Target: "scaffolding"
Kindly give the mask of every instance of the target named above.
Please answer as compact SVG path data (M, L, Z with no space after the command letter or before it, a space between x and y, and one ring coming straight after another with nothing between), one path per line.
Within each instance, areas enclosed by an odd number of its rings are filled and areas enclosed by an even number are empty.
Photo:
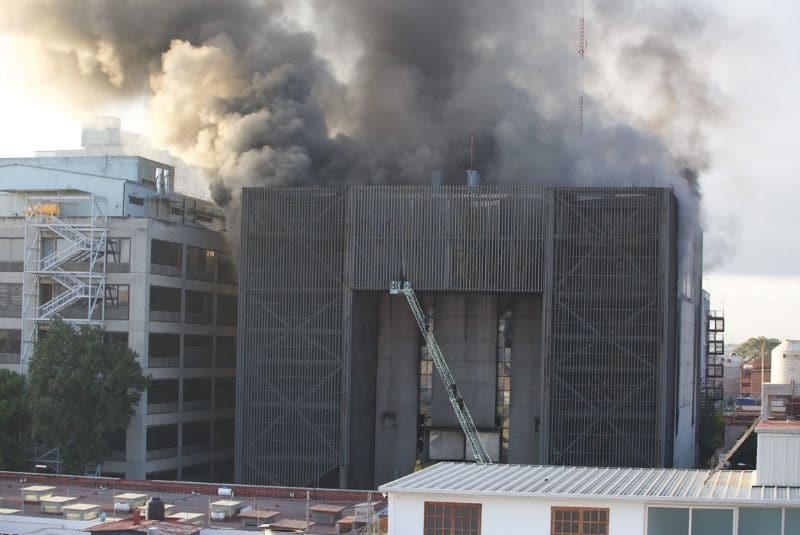
M41 326L59 317L77 329L81 325L104 326L104 301L116 298L106 285L106 257L110 243L107 239L107 199L91 194L59 194L28 196L26 204L23 289L22 340L21 369L26 372Z
M357 187L248 188L244 190L240 275L239 330L240 364L237 368L237 482L287 485L346 484L351 448L351 354L354 293L384 291L401 270L421 292L536 294L542 296L541 366L532 385L541 402L541 416L519 425L534 428L541 462L557 464L623 466L668 466L672 461L677 265L677 202L667 188L568 188L529 186L478 187ZM416 416L417 399L409 403Z
M706 360L705 381L703 385L703 391L706 396L710 397L716 402L722 401L724 397L724 368L723 359L725 350L724 347L724 333L725 327L724 312L721 310L709 310L706 320Z

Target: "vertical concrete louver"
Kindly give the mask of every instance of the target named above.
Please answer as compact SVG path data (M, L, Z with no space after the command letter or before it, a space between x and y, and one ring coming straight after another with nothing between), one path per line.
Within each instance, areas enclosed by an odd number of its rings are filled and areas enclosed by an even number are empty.
M537 341L538 364L511 370L533 369L532 377L511 382L511 457L516 462L628 466L670 466L675 406L674 391L677 210L673 192L664 188L442 187L359 187L245 188L243 195L237 382L237 481L288 485L371 486L385 455L374 438L381 419L395 424L417 409L416 377L396 376L397 385L408 383L409 399L392 409L392 418L375 412L375 358L382 335L364 335L364 325L379 324L372 331L383 329L377 311L392 279L402 270L418 291L430 293L535 296L542 313L520 317L537 318L542 336L516 338ZM515 450L514 439L522 428L536 447ZM533 399L523 418L514 416L515 398L521 408L523 395ZM409 358L418 358L419 346L415 339L409 345ZM398 440L417 440L413 432L398 434ZM514 391L514 384L525 384L528 392ZM361 367L365 353L374 364ZM514 349L518 359L530 353ZM486 355L494 368L496 354ZM351 365L357 351L360 364Z

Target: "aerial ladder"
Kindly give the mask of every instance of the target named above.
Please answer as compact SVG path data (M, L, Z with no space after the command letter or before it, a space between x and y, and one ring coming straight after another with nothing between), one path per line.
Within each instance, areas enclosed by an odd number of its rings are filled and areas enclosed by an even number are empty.
M431 328L426 327L426 319L422 308L410 283L404 277L398 280L392 281L389 292L393 295L403 295L407 301L421 333L426 342L428 352L432 359L447 392L449 400L472 452L476 464L491 464L491 459L478 434L477 428L467 407L458 390L457 385L446 361L437 343Z

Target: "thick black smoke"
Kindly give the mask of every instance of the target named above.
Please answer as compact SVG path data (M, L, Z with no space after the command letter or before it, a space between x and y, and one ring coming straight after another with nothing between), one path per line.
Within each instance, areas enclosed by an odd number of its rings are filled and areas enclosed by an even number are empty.
M688 205L696 206L699 174L710 164L702 132L707 121L714 119L716 98L696 60L706 42L700 15L671 6L649 7L649 2L587 2L586 114L583 135L577 133L578 66L576 49L580 2L504 0L337 0L333 2L306 0L306 20L291 20L278 0L180 0L76 1L8 0L0 17L0 29L25 39L31 65L72 102L83 106L129 98L149 98L155 141L208 174L212 197L223 206L235 199L240 186L261 184L426 183L432 170L443 170L449 182L461 183L470 159L470 137L476 139L474 161L488 184L672 185Z

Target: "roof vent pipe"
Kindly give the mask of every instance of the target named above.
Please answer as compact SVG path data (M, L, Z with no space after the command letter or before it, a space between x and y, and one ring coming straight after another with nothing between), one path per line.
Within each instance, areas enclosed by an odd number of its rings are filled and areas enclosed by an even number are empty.
M466 171L467 181L467 185L470 187L476 187L480 186L481 180L479 172L475 170L470 169Z
M163 171L162 168L156 168L156 189L157 195L161 196L162 195L163 187L163 174L162 176Z
M171 186L172 186L171 181L170 171L168 169L164 169L163 174L163 185L164 195L167 196L171 195L172 191Z

